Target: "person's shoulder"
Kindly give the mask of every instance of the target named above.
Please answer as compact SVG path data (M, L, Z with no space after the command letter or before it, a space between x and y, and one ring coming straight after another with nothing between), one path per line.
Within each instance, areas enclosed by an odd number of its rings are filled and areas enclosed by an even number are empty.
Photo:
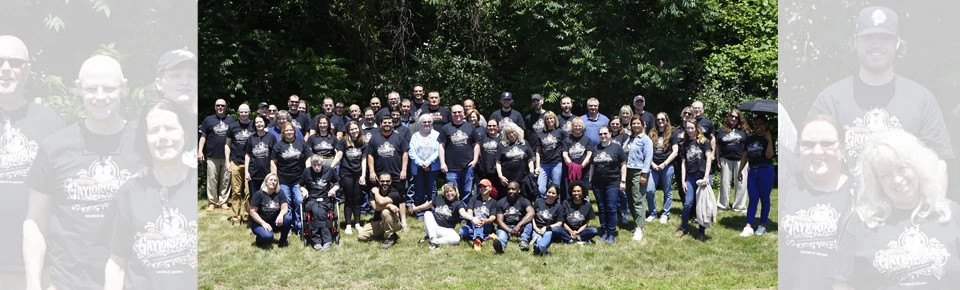
M925 86L913 80L898 74L895 75L896 87L897 91L901 90L907 93L910 98L922 97L926 99L933 98L933 93Z
M836 97L840 95L847 95L851 97L853 95L849 93L852 91L854 76L850 75L831 84L824 88L819 95L818 98Z

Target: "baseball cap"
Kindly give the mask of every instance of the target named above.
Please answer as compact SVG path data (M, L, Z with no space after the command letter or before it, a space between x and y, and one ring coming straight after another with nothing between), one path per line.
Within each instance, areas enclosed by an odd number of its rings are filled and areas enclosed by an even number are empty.
M198 64L198 60L197 55L187 50L181 49L177 49L166 52L162 55L159 60L156 67L158 73L176 66L184 62L191 61Z
M512 100L512 93L508 92L503 92L500 99L503 100Z
M265 102L262 102L260 103L259 104L257 108L259 108L257 109L266 107L270 106Z
M898 22L899 18L896 12L889 8L878 6L871 6L861 10L859 15L856 33L856 36L862 36L872 34L883 34L898 35Z
M496 188L492 186L491 182L487 179L482 179L478 184L478 185L482 185L487 187L490 188L490 195L495 198L498 196Z
M533 94L532 96L532 100L542 100L542 96L539 94Z
M633 100L633 102L637 102L639 100L643 100L645 103L645 97L644 97L641 95L636 95Z

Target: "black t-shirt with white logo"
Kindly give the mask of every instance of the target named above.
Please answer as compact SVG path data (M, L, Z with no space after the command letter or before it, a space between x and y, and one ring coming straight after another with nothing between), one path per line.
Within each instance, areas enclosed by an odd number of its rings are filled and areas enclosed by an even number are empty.
M711 154L710 142L706 141L702 145L695 140L684 140L680 145L680 156L682 156L683 160L686 164L686 174L701 174L705 173L706 167L710 165L706 163L706 154Z
M248 170L251 176L251 178L260 179L264 178L270 171L270 162L272 159L272 150L276 143L276 138L272 134L264 132L266 133L262 136L258 135L255 133L248 139L245 148L246 154L250 155L250 161Z
M553 130L549 132L542 132L537 134L536 138L533 138L532 143L535 147L539 147L540 159L540 164L546 164L559 163L563 161L561 154L563 147L564 134L563 130Z
M525 135L528 140L531 139L544 131L545 129L544 119L543 118L544 114L532 112L525 116L524 120L527 126L527 127L521 129L525 129Z
M379 130L372 135L366 146L367 154L373 156L374 162L374 169L376 172L369 174L374 174L389 173L395 182L398 182L402 167L403 154L409 150L409 143L403 141L402 137L394 132L388 137L383 136Z
M320 156L332 158L335 154L335 148L337 141L336 136L333 135L321 136L319 134L311 135L307 143L308 147L311 149L313 154L319 154Z
M619 186L621 171L621 164L627 160L627 156L623 149L620 145L611 142L608 146L598 145L594 151L591 158L591 165L594 166L594 173L591 182L594 186L599 186L614 187Z
M325 198L333 185L339 182L339 179L334 168L326 166L322 166L320 172L315 172L312 166L304 169L300 183L300 184L306 188L310 199Z
M236 121L233 118L227 115L222 118L215 115L210 115L204 119L201 125L201 131L205 139L203 151L204 157L217 158L225 158L225 149L227 135L230 125Z
M480 157L482 166L481 171L488 174L496 174L495 166L500 154L499 149L500 139L499 135L496 137L491 137L487 134L485 132L480 140L481 152Z
M534 203L534 211L535 209L534 221L538 227L544 227L552 224L562 219L563 213L562 211L563 207L559 199L555 200L553 204L548 204L545 198L538 198Z
M563 204L563 221L570 229L575 230L579 229L582 225L588 224L590 220L594 219L594 212L590 203L585 200L578 204L575 203L571 200L566 200Z
M497 214L503 214L503 219L505 224L511 226L517 225L523 218L526 214L526 208L531 207L531 203L525 198L518 196L514 198L504 197L497 202Z
M278 218L280 213L282 204L288 204L288 201L283 193L277 188L272 195L260 190L259 190L251 196L250 206L258 208L257 212L263 221L267 222L269 224L273 225L275 220ZM260 226L251 217L250 222L251 227Z
M563 150L567 152L572 162L578 163L582 164L587 152L593 151L595 147L591 140L584 134L579 137L577 137L571 134L564 141L564 148Z
M487 200L483 200L482 195L477 194L476 197L471 199L469 205L467 205L467 208L472 209L474 216L482 216L481 213L486 215L486 217L491 217L497 215L497 200L491 197L491 198Z
M43 140L26 182L30 188L50 197L50 208L46 234L47 254L45 266L49 270L52 286L59 288L75 288L102 287L104 266L109 256L109 241L104 237L109 237L116 214L115 197L118 190L139 171L140 167L134 147L135 124L129 122L117 133L109 135L100 135L92 132L80 121L55 132Z
M432 202L433 212L437 223L440 227L449 228L454 228L459 222L461 218L459 210L464 207L462 202L457 197L452 201L445 199L441 193L434 196Z
M473 160L474 147L475 141L472 134L475 129L474 125L467 122L457 125L451 122L447 124L440 129L440 141L444 146L445 161L449 171L461 171L466 169L468 164Z
M710 120L706 118L700 118L696 120L701 128L703 135L709 140L713 135L716 131L714 123Z
M23 271L22 253L22 227L28 205L29 189L24 183L27 178L29 170L37 155L39 147L39 142L52 133L62 128L64 124L59 115L52 110L36 103L31 102L13 111L6 111L0 110L0 192L6 193L4 202L0 204L0 228L8 229L4 237L0 242L0 271L9 271L16 272ZM195 158L191 161L196 162Z
M380 195L386 197L390 199L392 204L398 207L404 202L401 197L397 189L392 186L387 189L388 190L386 195L383 195L381 190L379 188L377 189L381 191ZM382 220L381 214L374 214L372 221L378 221ZM373 195L378 193L374 193L371 189L370 194L371 198L370 199L371 204L375 203L375 198L373 198ZM404 214L402 211L400 214ZM398 181L393 181L396 182Z
M744 148L748 156L748 161L751 166L762 165L772 165L772 160L766 157L767 141L764 136L752 135L747 137L744 141Z
M242 164L244 163L244 157L245 153L244 150L247 142L250 137L255 134L255 129L252 121L249 121L245 124L239 121L235 121L229 125L227 137L231 140L230 149L230 161L235 163Z
M339 166L341 176L351 176L358 178L362 172L362 161L366 158L364 146L356 146L353 144L348 144L345 138L338 141L336 149L343 153Z
M662 136L666 133L660 131L656 139L657 140L653 140L653 150L654 148L653 161L655 163L663 163L669 156L671 154L672 146L680 142L679 138L675 130L670 136Z
M512 181L519 181L530 169L528 166L528 162L534 157L533 152L529 145L524 140L507 144L500 142L499 149L499 157L503 176Z
M198 245L198 213L196 207L196 185L196 170L190 170L185 181L179 184L168 187L159 184L151 174L130 180L120 190L117 195L117 218L113 228L111 247L111 253L122 258L126 263L122 265L125 270L124 281L125 289L192 289L197 287Z
M313 124L309 122L312 121L311 120L308 114L300 112L296 114L290 114L289 120L294 126L297 130L306 134L311 129Z
M733 130L728 131L724 129L718 130L717 135L717 148L719 151L719 157L734 160L740 160L744 149L745 140L747 135L743 130L734 128Z
M580 117L572 114L569 116L564 116L563 114L559 114L557 115L559 123L558 125L558 129L561 129L564 133L564 138L565 138L571 134L572 126L571 120L575 118L579 118Z
M497 120L500 128L503 128L504 122L512 122L518 125L520 129L525 129L526 125L521 114L516 110L512 109L508 112L503 111L503 109L495 111L487 120L493 119Z
M281 140L275 144L271 153L273 159L276 163L277 171L280 184L284 184L289 185L296 184L300 181L302 173L305 167L306 161L313 153L302 139L294 139L293 143Z
M446 107L440 106L436 109L432 109L427 105L422 109L421 115L428 114L432 116L433 120L432 125L433 129L439 131L441 128L452 120L452 115L450 110Z

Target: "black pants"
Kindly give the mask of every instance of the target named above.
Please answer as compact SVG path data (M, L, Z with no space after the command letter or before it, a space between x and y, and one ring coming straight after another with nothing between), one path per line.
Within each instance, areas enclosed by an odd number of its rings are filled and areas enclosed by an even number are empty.
M333 242L330 228L333 226L333 218L332 220L330 214L336 215L333 201L332 203L332 198L324 198L321 200L314 198L309 198L305 204L305 210L312 216L308 226L312 233L308 238L311 244L319 244L321 245L327 242Z
M360 223L361 209L364 199L364 195L357 176L353 176L349 174L345 174L340 177L340 183L343 190L344 198L344 221L346 225L352 225L355 223Z

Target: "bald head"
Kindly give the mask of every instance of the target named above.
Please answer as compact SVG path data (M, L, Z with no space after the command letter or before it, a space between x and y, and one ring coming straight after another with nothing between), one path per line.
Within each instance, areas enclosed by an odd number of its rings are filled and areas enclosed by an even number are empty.
M121 67L118 61L111 57L101 55L97 55L87 59L81 66L77 83L81 90L83 97L84 106L86 110L88 118L101 121L119 120L119 107L120 99L126 87L126 80L123 76Z
M122 68L119 62L112 57L101 55L97 55L87 59L81 66L78 79L82 82L99 81L107 81L118 84L126 81L123 76Z
M27 47L24 42L20 39L14 36L10 35L0 35L0 57L7 58L17 58L27 60L29 56L29 53Z
M8 35L0 35L0 96L16 96L22 98L22 94L23 88L28 78L30 69L29 58L29 54L26 46L23 41L14 36ZM12 99L5 99L6 104L0 104L0 106L15 105L11 103Z

